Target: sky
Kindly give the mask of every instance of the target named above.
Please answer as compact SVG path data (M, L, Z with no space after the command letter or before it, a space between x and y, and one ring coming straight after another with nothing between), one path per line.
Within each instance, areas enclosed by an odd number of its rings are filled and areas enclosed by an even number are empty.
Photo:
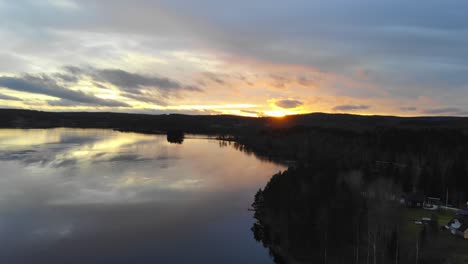
M104 111L142 113L229 114L252 116L279 116L312 112L348 113L368 115L433 116L468 116L468 0L434 0L418 1L396 0L292 0L288 1L256 0L221 1L217 0L100 0L0 0L0 108L14 108L53 111Z

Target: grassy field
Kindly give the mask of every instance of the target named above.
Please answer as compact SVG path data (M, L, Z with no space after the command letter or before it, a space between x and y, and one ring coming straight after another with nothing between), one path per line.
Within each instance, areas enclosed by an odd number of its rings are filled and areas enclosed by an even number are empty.
M420 220L421 218L426 217L431 218L432 215L435 215L437 217L439 225L446 225L455 215L455 211L447 210L437 210L433 211L416 208L409 208L407 209L406 210L406 217L409 221ZM418 225L412 224L416 226Z
M436 216L438 220L438 225L441 226L445 225L455 216L455 212L453 211L440 210L432 211L422 209L414 208L405 208L404 210L405 221L407 221L407 225L405 227L405 232L408 236L413 237L417 237L418 233L422 230L422 225L418 225L414 223L415 220L419 220L424 217L431 218L432 214Z
M441 228L437 232L428 234L427 240L428 238L427 248L425 254L436 257L437 256L446 256L449 260L443 263L468 263L468 241L462 238L453 236L449 231ZM416 238L423 227L423 225L414 224L414 220L419 220L424 217L430 217L434 214L437 218L439 227L447 224L455 215L455 211L444 210L432 211L421 209L415 209L405 208L405 221L407 222L404 233L407 241L412 241Z

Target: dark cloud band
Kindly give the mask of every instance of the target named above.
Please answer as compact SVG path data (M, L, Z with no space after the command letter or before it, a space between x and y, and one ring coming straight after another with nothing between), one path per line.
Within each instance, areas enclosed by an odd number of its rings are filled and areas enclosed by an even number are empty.
M0 86L13 90L36 94L41 94L54 97L71 102L75 102L81 104L97 106L125 107L130 106L125 103L112 100L105 100L83 92L68 89L57 84L55 80L48 76L44 75L39 76L25 75L21 77L0 77Z
M333 111L345 111L362 110L366 110L370 108L370 106L366 105L338 105L340 106L335 106L333 109Z
M283 108L287 109L299 107L299 106L303 105L303 102L296 100L280 100L275 102L275 105L280 107Z

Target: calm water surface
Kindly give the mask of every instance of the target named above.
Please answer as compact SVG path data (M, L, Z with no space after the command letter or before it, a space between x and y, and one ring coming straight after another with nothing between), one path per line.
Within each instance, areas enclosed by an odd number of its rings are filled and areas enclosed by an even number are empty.
M265 162L214 140L202 139L186 139L182 145L168 143L165 136L122 133L106 130L53 129L48 130L0 130L0 263L200 263L272 263L267 251L254 241L250 228L253 222L251 213L247 211L257 190L265 185L272 174L284 169L281 165Z

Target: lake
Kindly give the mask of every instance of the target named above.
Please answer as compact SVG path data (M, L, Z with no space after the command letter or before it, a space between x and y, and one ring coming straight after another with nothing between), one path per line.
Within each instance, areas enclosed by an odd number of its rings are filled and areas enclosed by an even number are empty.
M250 229L253 223L252 213L247 210L253 201L255 192L266 185L272 174L285 169L282 165L264 161L250 154L238 150L224 142L195 136L184 139L183 144L170 144L163 135L148 135L102 130L61 129L30 130L10 129L0 130L0 263L92 263L272 263L268 251L255 241Z

